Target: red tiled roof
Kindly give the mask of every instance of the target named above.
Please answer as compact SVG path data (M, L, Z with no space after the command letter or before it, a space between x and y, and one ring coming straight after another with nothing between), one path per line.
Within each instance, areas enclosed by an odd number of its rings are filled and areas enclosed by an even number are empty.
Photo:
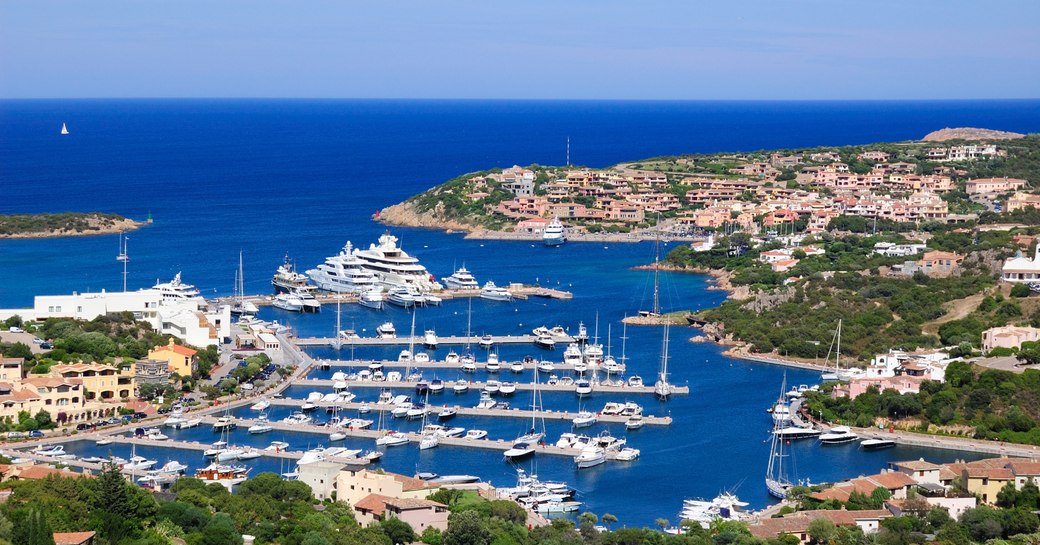
M420 509L442 507L446 508L446 505L431 500L415 498L387 498L384 502L387 506L392 507L398 510L403 510Z
M392 499L392 498L378 494L372 493L355 503L354 509L360 511L366 511L371 513L375 516L382 516L385 511L386 501Z
M798 534L806 532L810 523L817 519L828 519L837 526L850 526L855 524L857 520L863 520L887 518L893 516L888 510L881 510L859 510L855 511L839 510L823 510L796 512L780 518L763 519L759 523L748 526L753 536L762 539L769 539L774 538L781 534Z
M1003 468L969 467L965 470L969 478L983 478L1001 480L1010 480L1014 478L1014 475L1010 469Z
M1027 476L1040 475L1040 462L1028 460L1013 460L1006 465L1016 476Z
M397 474L391 474L393 478L402 484L402 490L406 492L410 491L421 490L432 488L439 488L439 485L415 478Z
M81 545L90 542L97 533L93 531L87 531L83 532L53 533L53 538L56 545Z
M40 465L35 465L22 470L16 475L11 476L26 480L34 480L43 479L51 476L75 478L84 477L90 477L89 475L58 469L48 467Z

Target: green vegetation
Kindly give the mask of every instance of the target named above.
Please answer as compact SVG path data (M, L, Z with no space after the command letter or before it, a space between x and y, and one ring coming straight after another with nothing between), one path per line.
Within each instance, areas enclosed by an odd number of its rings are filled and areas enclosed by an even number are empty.
M113 226L118 222L125 221L125 217L115 214L92 212L87 213L73 212L66 213L15 215L0 215L0 237L39 234L48 234L63 231L77 233L84 233L100 231Z
M844 398L831 399L827 392L810 394L808 406L811 411L832 422L845 422L862 426L872 425L878 418L900 423L919 431L968 434L975 438L1036 445L1040 444L1040 370L1030 369L1020 374L997 370L985 370L956 360L948 366L944 383L929 381L923 382L920 394L899 394L891 390L882 392L872 389L852 400Z

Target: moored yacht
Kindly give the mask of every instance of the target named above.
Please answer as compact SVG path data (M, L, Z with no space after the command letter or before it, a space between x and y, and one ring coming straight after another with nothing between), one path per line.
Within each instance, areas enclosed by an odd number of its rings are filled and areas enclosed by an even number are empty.
M512 301L514 295L505 288L497 286L494 282L489 280L483 287L480 293L480 297L484 299L496 301Z
M353 247L349 240L340 253L334 256L327 257L324 262L313 269L306 271L307 276L322 290L340 293L363 293L376 285L376 279L373 273L365 269L362 262L355 255L357 251Z
M463 266L456 270L452 275L442 278L442 281L445 286L450 289L478 289L479 285L473 275Z
M410 287L421 293L439 289L443 286L435 282L429 272L420 263L418 259L408 254L397 245L398 238L388 233L379 237L378 243L371 244L367 250L356 249L353 254L359 261L362 267L373 274L380 283L388 287Z
M406 308L409 308L416 305L419 294L407 288L401 287L390 289L387 296L387 302L399 306Z
M364 291L361 295L359 301L359 305L378 310L382 310L384 302L383 297L383 291L381 287L376 286Z
M151 289L159 291L164 301L178 301L199 298L200 292L196 287L190 284L183 283L181 279L181 273L177 272L171 281L163 283L158 281Z
M560 246L566 242L565 230L563 225L558 218L554 218L553 221L546 225L543 232L543 245L550 247Z
M279 266L272 279L272 284L276 293L307 292L313 291L314 287L309 284L307 276L296 271L294 264L286 253L283 264Z
M280 309L292 312L302 312L304 308L304 304L302 299L293 293L280 293L273 298L272 303L273 306Z
M860 437L847 426L834 426L827 433L823 433L819 437L820 442L824 444L836 444L847 443L855 441Z
M379 337L384 339L391 338L396 338L396 330L392 322L386 322L377 327L377 333Z
M436 349L439 342L435 330L429 329L424 332L423 345L428 348L432 349Z

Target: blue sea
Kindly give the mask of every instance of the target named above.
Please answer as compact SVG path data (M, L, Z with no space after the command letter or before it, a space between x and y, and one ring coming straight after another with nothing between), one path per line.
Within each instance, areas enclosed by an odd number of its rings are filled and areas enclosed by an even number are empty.
M652 102L261 100L48 100L0 102L0 213L106 211L155 222L129 234L129 287L147 287L178 272L209 296L231 294L241 251L247 293L267 293L271 275L287 253L304 270L337 252L348 240L365 247L387 229L370 219L373 212L461 173L497 166L565 163L568 137L572 164L600 167L656 155L854 144L915 139L942 127L974 126L1021 132L1040 131L1040 101L848 102ZM623 525L652 526L659 516L675 521L682 500L732 490L757 509L769 503L763 484L770 421L764 410L776 397L785 373L788 384L815 384L818 374L726 358L715 344L688 342L697 332L684 328L671 330L670 369L674 382L690 386L690 394L662 403L647 397L633 398L650 414L673 416L670 428L645 427L628 435L630 445L642 450L641 459L575 472L570 460L541 456L533 462L540 476L572 482L589 511L616 514ZM539 283L573 291L569 301L534 299L507 304L475 300L471 311L474 333L520 333L542 324L575 329L581 321L605 340L610 330L615 357L622 352L620 319L650 305L652 277L629 267L653 260L652 244L574 243L553 250L525 242L471 241L438 231L392 228L404 247L439 277L464 264L482 281ZM122 288L116 235L59 239L0 241L0 308L31 306L33 295ZM793 444L793 476L816 483L876 472L890 460L926 457L935 461L976 457L970 453L904 448L867 453L850 446L822 448L810 441ZM413 447L399 447L386 454L381 467L398 472L473 473L502 486L515 482L515 471L494 451L442 447L420 453ZM704 276L663 274L662 303L665 309L700 309L720 304L725 294L709 290ZM623 345L630 373L652 378L660 361L661 329L630 327ZM440 335L465 333L468 303L456 301L417 313L417 328L434 327ZM411 316L396 308L380 313L347 305L342 324L368 334L387 319L406 332ZM336 315L327 308L323 314L302 316L265 308L262 317L290 324L303 335L331 335ZM488 429L493 438L514 438L526 425L523 421L457 417L453 425ZM173 449L141 448L138 453L164 460L177 457L197 466L203 457ZM555 411L580 408L573 394L545 393L544 404ZM502 357L545 356L560 360L562 349L550 355L533 347L503 347ZM211 430L170 432L178 438L213 442ZM321 436L298 434L283 438L296 447L317 445ZM456 398L449 392L430 403L476 404L476 393ZM250 437L241 429L233 439L263 446L280 436ZM595 410L621 397L597 394L582 405ZM257 470L282 470L277 459L252 461ZM547 423L552 442L569 426ZM371 349L356 356L393 356L393 351ZM620 426L599 426L587 430L624 433ZM530 397L518 391L513 406L527 405ZM358 389L360 399L374 399L378 391ZM315 349L315 357L336 357L330 349ZM294 387L288 394L302 398L309 390ZM347 445L371 449L365 441L347 440ZM97 451L81 442L69 451ZM455 380L454 372L442 372L438 378ZM58 136L63 121L71 135Z

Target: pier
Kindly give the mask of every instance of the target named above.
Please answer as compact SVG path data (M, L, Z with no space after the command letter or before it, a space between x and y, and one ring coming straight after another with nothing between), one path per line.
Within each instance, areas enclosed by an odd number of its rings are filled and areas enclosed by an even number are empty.
M415 369L442 369L462 371L462 362L450 363L444 360L434 360L422 362L393 360L318 360L318 366L339 367L350 367L366 368L371 365L377 365L385 367L404 369L410 368ZM518 362L510 362L500 361L500 374L505 376L522 374L511 370L510 366ZM553 362L554 371L574 371L574 365L568 364ZM521 363L526 371L536 370L539 360L532 363ZM477 362L477 369L487 371L485 362Z
M538 418L549 420L571 421L579 414L565 411L534 410L517 408L503 409L486 409L456 405L448 403L438 405L431 402L427 406L429 410L428 420L437 418L437 412L442 408L455 408L459 416L471 416L517 418L527 419ZM671 424L672 420L670 416L661 417L650 415L643 415L643 421L645 425L657 425L666 426ZM623 424L628 420L628 416L612 415L605 415L597 413L598 422ZM272 406L286 406L299 407L304 404L305 400L289 399L276 399L271 401ZM335 406L340 410L356 410L366 403L352 402L348 403L336 403ZM374 413L391 411L394 407L390 405L367 404ZM325 409L325 406L318 405L319 409Z
M532 297L547 298L561 300L568 300L573 298L573 294L569 291L552 288L517 284L511 284L505 287L509 290L515 300L526 300ZM233 304L242 301L249 302L259 307L272 305L275 295L256 294L254 295L247 295L240 298L232 296L220 297L213 300L218 304ZM360 294L347 292L341 293L315 292L315 297L321 304L334 304L338 301L344 303L358 303ZM448 300L480 297L481 289L443 289L429 293L444 300ZM384 293L384 303L388 304L386 295Z
M600 382L592 385L593 392L608 393L643 394L655 395L655 389L653 385L640 387L614 383L608 384ZM412 381L355 381L344 381L348 387L369 388L406 388L413 389L420 383ZM536 385L529 383L515 383L517 391L529 391L537 389L543 391L574 392L575 388L574 384L568 385L540 383ZM315 379L305 379L294 382L298 386L333 387L336 381ZM673 385L671 389L672 394L689 394L689 387ZM481 389L485 386L485 382L474 381L469 383L470 388L476 390ZM451 381L445 381L445 389L449 387Z
M413 345L417 347L424 346L424 336L402 336L389 338L377 337L357 337L349 338L343 337L337 340L343 346L398 346ZM438 344L461 345L479 345L481 336L438 336ZM506 335L504 336L492 336L492 343L497 344L518 344L529 343L533 344L536 339L535 335ZM313 337L309 338L297 338L292 341L299 346L323 346L332 345L337 339L325 337ZM575 342L575 338L568 336L553 336L554 342L562 344Z

